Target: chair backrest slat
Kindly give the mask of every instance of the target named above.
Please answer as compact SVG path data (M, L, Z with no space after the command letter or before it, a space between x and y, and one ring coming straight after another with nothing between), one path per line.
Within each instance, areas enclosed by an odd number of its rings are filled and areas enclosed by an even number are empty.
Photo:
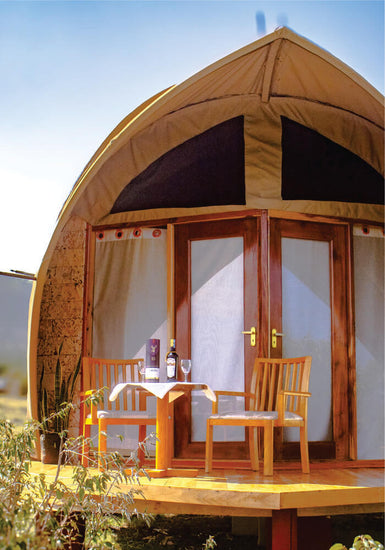
M98 360L95 364L97 373L96 380L96 385L95 389L99 389L104 387L106 384L103 374L103 364L102 360ZM105 393L105 391L103 391L103 399L98 407L98 408L102 408L105 409L105 405L104 404L106 400ZM90 366L92 370L92 361L90 365Z
M278 371L277 381L275 391L275 406L274 410L278 409L277 408L278 394L278 388L282 388L284 383L285 377L285 373L284 364L280 363L276 363Z
M256 358L252 375L251 392L253 396L250 403L252 410L268 411L277 410L277 405L278 393L283 390L297 392L307 392L309 387L311 360L310 356L289 359L285 358ZM295 396L288 396L286 400L286 410L293 412L298 412L301 401L299 397Z
M274 363L271 366L271 377L270 382L269 393L268 410L270 411L275 410L276 406L276 377L277 365L278 364Z
M119 367L118 363L114 363L116 364L106 365L108 374L108 387L111 388L119 381ZM116 403L116 410L120 410L120 400L118 399ZM109 410L112 410L112 404L113 403L108 400Z
M264 365L263 374L263 379L261 395L261 404L263 408L264 409L265 409L267 405L266 401L268 388L268 375L269 373L267 364Z
M130 399L127 398L127 392L122 392L121 396L113 402L109 401L108 397L111 390L116 384L123 382L133 382L139 380L138 371L138 362L144 359L134 359L114 360L89 357L83 357L82 372L83 387L84 391L91 390L97 390L105 387L107 388L103 393L102 399L98 405L98 410L114 410L118 411L122 410L126 411L129 410L134 411L138 409L137 405L136 392L132 390Z
M287 390L291 389L290 388L289 383L290 385L290 367L289 369L288 364L285 360L283 363L283 367L285 371L284 385L283 385L282 389Z
M259 382L260 370L256 369L253 369L250 387L250 392L251 396L249 404L249 410L256 410L257 402L257 389Z

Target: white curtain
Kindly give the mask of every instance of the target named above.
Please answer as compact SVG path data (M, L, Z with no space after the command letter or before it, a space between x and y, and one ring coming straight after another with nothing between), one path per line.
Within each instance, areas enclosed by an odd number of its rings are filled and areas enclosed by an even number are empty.
M384 247L385 241L382 229L366 226L355 226L353 240L354 252L354 278L355 300L356 340L357 412L358 459L385 459L384 446Z
M95 270L94 288L92 356L112 359L145 357L145 344L147 339L154 338L160 339L160 367L164 369L163 361L167 348L167 249L166 230L155 228L133 228L101 231L96 234ZM115 441L109 440L109 447L126 449L135 448L137 440L136 427L111 427L109 433ZM118 433L124 436L123 443L116 437ZM155 399L150 408L155 412Z
M145 341L150 338L159 338L161 342L161 357L165 356L167 345L167 281L166 230L146 228L135 229L111 230L98 233L96 243L94 297L93 322L93 355L108 358L132 358L145 356Z

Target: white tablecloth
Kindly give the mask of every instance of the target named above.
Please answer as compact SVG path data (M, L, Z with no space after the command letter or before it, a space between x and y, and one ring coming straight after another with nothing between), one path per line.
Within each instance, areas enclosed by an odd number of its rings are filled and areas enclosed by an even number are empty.
M113 388L109 397L109 401L114 401L122 391L126 389L127 391L134 388L142 388L157 397L161 399L165 397L169 392L171 402L187 391L198 390L203 391L206 397L212 401L216 401L216 397L215 394L207 384L203 384L191 382L180 382L155 383L145 383L135 382L119 383Z

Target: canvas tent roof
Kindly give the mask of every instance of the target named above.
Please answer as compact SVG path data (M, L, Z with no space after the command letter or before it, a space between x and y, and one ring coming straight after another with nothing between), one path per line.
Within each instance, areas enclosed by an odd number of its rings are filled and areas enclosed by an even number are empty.
M268 208L379 221L383 219L384 131L384 113L383 96L353 70L324 50L286 28L281 29L220 60L179 85L168 89L147 101L122 121L104 142L90 161L77 181L60 214L59 224L73 213L94 225L123 223L237 209ZM242 159L245 171L240 175L238 163L230 164L236 177L244 177L244 190L231 202L221 201L221 178L213 197L199 204L199 196L186 205L172 202L146 203L146 196L185 195L194 183L186 176L200 165L198 139L207 144L217 143L215 155L203 161L215 168L227 157L221 150L220 139L225 139L231 149L232 140L226 138L231 128L239 127L231 122L242 119ZM328 151L328 146L338 150L337 165L347 155L354 159L350 177L357 177L353 185L348 178L340 195L329 197L327 189L315 194L309 191L315 187L313 176L318 170L303 172L305 192L283 194L282 181L285 170L289 174L296 164L284 167L283 144L298 132L303 142L314 139L312 147ZM350 193L350 189L358 187L375 189L373 194ZM306 154L306 148L296 150L297 159ZM218 132L210 143L210 130L218 127ZM322 180L316 186L324 188ZM231 154L239 155L239 148ZM316 158L313 163L322 162Z

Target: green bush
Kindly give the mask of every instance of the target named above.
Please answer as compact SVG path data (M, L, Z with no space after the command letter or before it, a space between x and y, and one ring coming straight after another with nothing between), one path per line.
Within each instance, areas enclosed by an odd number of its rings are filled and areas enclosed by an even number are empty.
M360 535L355 537L352 547L348 550L366 550L368 549L379 550L384 550L384 546L380 542L376 541L369 535ZM336 543L328 550L347 550L347 549L344 545L340 543Z
M70 439L66 440L61 451L61 457L55 471L55 476L48 476L44 473L32 474L31 466L36 437L42 425L36 422L26 422L21 430L5 419L0 419L0 548L5 550L54 549L71 549L76 538L85 529L84 548L89 550L117 548L115 532L135 514L133 497L141 491L132 487L139 484L139 474L145 474L138 466L135 452L132 456L132 467L128 474L127 466L119 453L112 453L106 457L104 471L83 467L79 459L83 438ZM71 478L61 476L63 467L68 462L72 463ZM60 411L60 416L71 411L72 405ZM125 486L123 493L120 489L121 484Z

